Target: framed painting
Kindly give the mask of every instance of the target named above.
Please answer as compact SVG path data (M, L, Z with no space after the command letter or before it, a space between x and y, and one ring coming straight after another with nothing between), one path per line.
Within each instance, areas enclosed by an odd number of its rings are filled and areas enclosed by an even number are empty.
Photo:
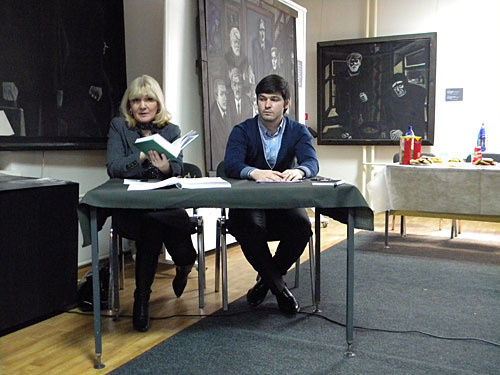
M436 64L436 33L415 34L322 42L317 43L317 74L318 144L327 145L399 145L399 139L411 125L416 136L421 136L423 145L432 145L434 141L434 120Z
M0 150L67 149L105 149L109 122L117 113L121 97L126 88L123 0L76 0L72 1L54 0L37 1L25 0L4 0L0 6L1 51L0 66Z
M218 165L224 158L225 148L229 134L233 126L257 114L257 105L254 86L264 77L270 74L279 74L289 82L292 99L288 115L294 117L297 109L296 40L295 21L297 12L277 0L199 0L199 12L201 71L204 115L205 153L207 171L215 171Z

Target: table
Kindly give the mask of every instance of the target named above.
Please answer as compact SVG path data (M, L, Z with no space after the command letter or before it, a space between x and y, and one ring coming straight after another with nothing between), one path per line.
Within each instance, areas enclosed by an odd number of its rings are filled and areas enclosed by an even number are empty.
M337 186L313 184L309 179L299 183L257 183L253 181L228 179L233 188L213 189L180 189L174 188L145 191L127 191L122 179L112 179L85 194L78 208L78 212L83 238L83 246L92 245L92 263L93 275L98 275L98 230L113 210L119 208L146 209L210 207L215 208L282 208L315 207L316 256L315 305L319 307L320 297L320 214L326 215L347 225L347 258L346 339L349 350L353 340L353 289L354 267L354 228L373 230L373 213L357 188L349 183ZM99 282L98 277L93 277L94 333L95 338L96 368L103 368L100 310Z
M368 189L372 203L372 207L375 212L386 211L385 243L387 247L388 218L389 213L400 214L411 216L420 216L470 220L500 222L500 199L498 199L500 186L500 166L477 166L467 163L445 163L441 164L421 165L404 165L394 164L385 166L368 185Z
M0 174L0 234L1 238L0 265L0 282L2 293L0 300L0 333L4 334L57 314L75 305L77 297L78 222L76 212L79 188L77 183L45 178L33 178Z

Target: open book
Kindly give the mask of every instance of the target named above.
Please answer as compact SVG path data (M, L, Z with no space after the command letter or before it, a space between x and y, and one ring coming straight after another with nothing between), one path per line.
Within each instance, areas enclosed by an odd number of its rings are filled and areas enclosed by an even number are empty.
M177 139L172 143L167 140L159 134L155 134L137 139L135 142L136 147L142 151L147 154L151 150L156 150L160 154L165 154L169 159L176 158L182 150L199 136L194 130L192 130L183 136Z
M157 180L147 181L139 180L125 179L123 183L129 185L127 190L131 191L150 190L171 186L175 186L182 189L195 189L218 188L231 188L231 184L223 179L219 177L186 178L172 177L167 179L159 181Z

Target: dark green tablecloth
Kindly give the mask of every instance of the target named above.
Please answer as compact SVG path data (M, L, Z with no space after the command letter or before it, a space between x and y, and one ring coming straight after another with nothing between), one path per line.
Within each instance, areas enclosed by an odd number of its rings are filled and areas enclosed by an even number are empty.
M125 208L132 209L147 209L208 207L221 208L282 208L315 207L319 212L343 223L347 223L347 213L349 208L354 208L354 228L373 230L373 213L357 188L349 184L342 184L338 186L314 185L308 180L298 183L257 183L253 181L227 179L231 184L233 188L211 189L183 189L173 188L144 191L127 191L127 187L121 179L112 179L86 193L79 205L78 214L83 236L83 246L90 245L90 207L97 207L98 226L100 230L107 217L111 215L113 209Z

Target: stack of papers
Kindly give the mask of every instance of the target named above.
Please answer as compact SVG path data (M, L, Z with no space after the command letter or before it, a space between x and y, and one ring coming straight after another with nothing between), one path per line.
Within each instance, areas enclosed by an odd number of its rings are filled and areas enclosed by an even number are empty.
M257 183L299 183L305 181L303 180L299 180L287 181L283 180L275 181L270 181L258 180Z
M315 186L321 186L319 185L326 186L332 186L337 187L337 186L345 183L346 182L340 179L334 179L326 177L317 176L313 178L311 178L312 185Z
M123 183L129 185L127 190L132 191L151 190L170 186L174 186L181 189L196 189L219 188L231 188L231 184L223 179L219 177L188 178L187 178L172 177L167 179L159 181L157 180L151 180L147 181L141 180L125 179Z

